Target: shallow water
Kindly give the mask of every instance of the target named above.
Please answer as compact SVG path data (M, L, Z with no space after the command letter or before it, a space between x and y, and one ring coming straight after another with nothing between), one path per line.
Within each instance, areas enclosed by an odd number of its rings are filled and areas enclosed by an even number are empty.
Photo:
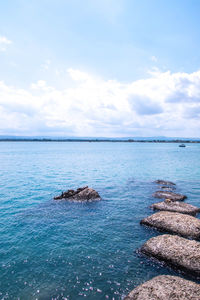
M0 149L0 256L0 299L40 300L55 299L121 299L132 289L139 284L157 275L164 274L178 274L170 269L139 255L137 251L144 242L151 237L160 234L155 231L139 225L140 220L151 213L149 205L156 201L151 196L157 187L153 181L158 178L171 180L177 182L177 191L184 193L188 196L187 202L199 206L200 190L200 144L192 144L180 149L177 144L139 143L125 143L31 142L0 142ZM88 185L96 189L102 197L102 201L84 204L53 200L53 196L69 188L75 188Z

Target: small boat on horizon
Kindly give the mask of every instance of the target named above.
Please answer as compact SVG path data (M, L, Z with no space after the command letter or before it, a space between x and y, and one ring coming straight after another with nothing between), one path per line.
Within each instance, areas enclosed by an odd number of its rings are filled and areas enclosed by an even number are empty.
M180 144L179 147L186 147L186 145L184 144Z

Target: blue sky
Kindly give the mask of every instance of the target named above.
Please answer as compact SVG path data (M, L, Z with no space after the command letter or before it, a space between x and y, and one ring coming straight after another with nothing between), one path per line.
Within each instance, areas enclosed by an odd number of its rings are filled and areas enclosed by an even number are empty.
M196 0L136 0L28 0L7 0L0 3L0 127L0 134L33 135L115 136L152 136L157 135L198 137L200 128L200 92L199 88L200 78L200 23L199 19L200 1Z

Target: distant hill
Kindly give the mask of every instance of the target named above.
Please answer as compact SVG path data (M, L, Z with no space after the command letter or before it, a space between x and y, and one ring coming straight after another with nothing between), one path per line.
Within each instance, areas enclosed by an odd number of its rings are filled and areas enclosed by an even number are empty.
M200 142L200 138L190 138L170 137L159 136L157 137L123 137L119 138L97 137L74 137L68 136L64 137L44 136L20 136L4 135L0 135L0 141L64 141L72 141L70 142L77 141L106 142L158 142L175 142L179 143L184 142Z

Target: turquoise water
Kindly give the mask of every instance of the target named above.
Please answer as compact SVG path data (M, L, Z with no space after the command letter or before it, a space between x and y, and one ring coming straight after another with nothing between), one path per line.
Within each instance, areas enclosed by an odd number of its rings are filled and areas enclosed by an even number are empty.
M167 179L177 182L177 191L184 193L188 196L187 202L199 206L200 198L200 144L192 144L180 149L177 144L129 143L85 143L0 142L0 148L0 292L0 299L40 300L55 299L120 299L136 286L144 281L161 274L177 274L176 272L140 256L137 252L138 248L149 238L160 233L139 225L140 220L151 213L149 205L156 201L151 196L157 187L153 182L156 178ZM88 185L96 189L102 197L102 201L85 204L62 202L53 200L53 196L69 188L75 188Z

